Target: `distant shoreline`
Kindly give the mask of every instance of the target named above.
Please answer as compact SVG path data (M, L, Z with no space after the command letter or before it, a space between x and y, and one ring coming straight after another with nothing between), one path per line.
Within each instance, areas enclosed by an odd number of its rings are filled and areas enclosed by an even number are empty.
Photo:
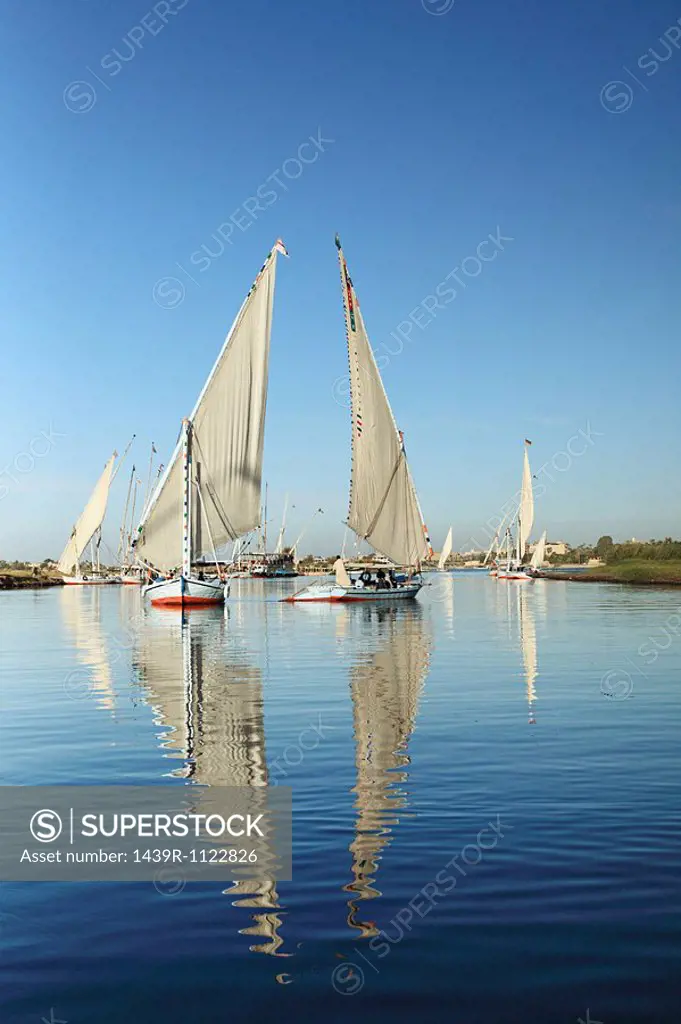
M574 582L590 582L648 586L681 586L681 561L672 560L664 562L641 560L628 560L606 566L595 567L578 573L562 572L560 570L543 572L541 578L545 579Z
M0 590L33 589L39 589L56 586L64 586L63 577L39 572L35 574L28 570L22 570L2 569L0 573Z
M565 582L621 584L631 586L681 586L681 561L670 561L664 562L640 560L630 560L608 566L604 565L573 571L579 567L575 565L553 567L542 572L541 579ZM0 591L38 589L64 586L63 577L58 573L16 569L0 569ZM331 569L302 570L301 576L331 575ZM483 567L454 566L449 571L464 571L468 568L482 571Z

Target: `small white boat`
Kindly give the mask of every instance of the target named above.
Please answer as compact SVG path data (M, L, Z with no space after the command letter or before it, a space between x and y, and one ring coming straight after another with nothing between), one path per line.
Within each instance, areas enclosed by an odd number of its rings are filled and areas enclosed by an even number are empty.
M118 580L121 584L138 586L142 584L142 579L141 572L134 567L131 567L122 572Z
M534 577L521 566L515 567L512 565L510 566L501 567L496 574L496 578L499 579L525 581L530 581Z
M73 586L78 586L85 585L89 586L98 585L109 585L121 583L120 577L104 575L99 575L95 572L93 573L86 573L76 576L67 576L63 577L63 581L64 585Z
M291 602L393 602L415 598L423 585L420 575L421 563L433 553L407 460L402 431L398 430L369 341L362 315L340 242L336 236L340 270L350 371L352 463L348 525L361 540L365 540L393 564L407 567L406 579L400 579L380 569L370 581L350 578L340 556L334 565L335 581L315 583L283 600Z
M146 569L151 579L144 592L153 605L179 608L222 604L228 594L225 575L218 565L217 549L252 531L260 522L262 464L269 355L277 252L289 253L278 239L259 272L240 309L190 417L183 421L181 438L143 514L134 544L135 559ZM194 562L210 557L215 562L216 574L211 578L196 570Z

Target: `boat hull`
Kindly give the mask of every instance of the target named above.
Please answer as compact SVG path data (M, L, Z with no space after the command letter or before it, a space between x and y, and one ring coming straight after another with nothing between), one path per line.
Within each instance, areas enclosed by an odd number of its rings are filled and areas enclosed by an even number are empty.
M526 573L518 571L497 571L497 579L524 581L530 581L534 579L534 577Z
M219 580L202 580L192 577L179 576L168 579L157 580L145 587L144 593L153 606L176 608L213 606L223 604L227 595L225 585Z
M88 577L64 577L63 580L64 585L71 586L97 586L119 584L121 581L120 577Z
M419 583L405 584L396 588L384 589L342 587L334 583L315 583L282 600L288 603L309 602L327 602L342 603L391 602L415 599L423 584Z

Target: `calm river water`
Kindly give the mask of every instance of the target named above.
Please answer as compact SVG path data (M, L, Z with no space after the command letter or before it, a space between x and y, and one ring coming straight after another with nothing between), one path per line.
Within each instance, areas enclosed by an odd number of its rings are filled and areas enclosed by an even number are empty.
M137 588L65 589L0 593L0 762L2 784L288 785L293 789L294 880L156 887L151 883L0 883L0 1022L195 1024L230 1021L477 1022L679 1022L680 1012L681 895L680 890L681 592L559 582L503 583L474 572L432 576L414 606L395 609L277 603L298 582L237 582L225 611L179 614L142 609Z

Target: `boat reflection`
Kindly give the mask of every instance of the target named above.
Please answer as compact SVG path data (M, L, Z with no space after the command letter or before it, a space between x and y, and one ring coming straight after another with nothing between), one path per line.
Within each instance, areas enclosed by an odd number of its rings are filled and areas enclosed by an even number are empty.
M100 707L113 713L116 703L111 666L120 654L120 649L115 654L109 650L109 646L114 644L104 631L102 623L102 600L105 595L100 587L65 586L60 590L59 603L63 620L72 639L78 662L82 667L70 672L65 682L66 689L73 698L92 696ZM120 640L116 646L120 647Z
M428 671L430 655L430 634L424 622L422 609L417 603L382 609L366 606L351 609L363 616L363 625L378 636L379 650L358 662L351 670L350 685L354 724L356 783L353 789L356 811L355 836L350 845L352 879L343 889L353 896L348 902L347 924L367 939L379 933L376 924L361 912L361 903L382 896L375 884L376 876L383 853L392 840L392 833L409 805L407 785L410 760L408 746L415 724L419 700Z
M146 628L140 632L134 661L141 683L156 714L156 722L163 730L159 737L169 758L182 762L170 774L204 786L267 786L262 678L260 668L253 665L237 634L227 628L230 609L219 608L185 612L179 617L152 608L146 614ZM275 879L247 880L234 881L224 893L233 897L233 906L253 910L252 923L240 933L262 940L250 946L251 951L280 956L283 940L279 933L282 921Z
M537 647L535 621L535 610L534 606L537 595L535 591L536 583L532 588L518 587L517 591L519 634L523 660L528 708L528 724L536 724L535 710L536 694L535 682L538 674Z

